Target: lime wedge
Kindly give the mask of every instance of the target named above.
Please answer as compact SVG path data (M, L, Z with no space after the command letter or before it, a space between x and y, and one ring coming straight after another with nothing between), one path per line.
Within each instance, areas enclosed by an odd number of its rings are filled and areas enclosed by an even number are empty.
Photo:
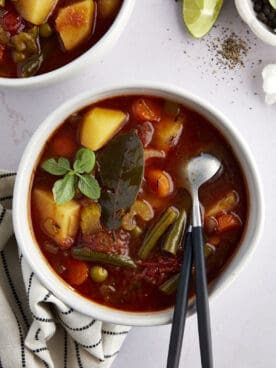
M224 0L183 0L183 16L184 22L189 32L193 37L197 38L201 38L207 34L211 29L215 22L220 12Z

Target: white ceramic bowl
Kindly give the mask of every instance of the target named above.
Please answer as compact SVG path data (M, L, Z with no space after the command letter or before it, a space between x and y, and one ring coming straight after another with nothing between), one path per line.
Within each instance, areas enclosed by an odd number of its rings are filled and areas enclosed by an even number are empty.
M76 293L54 273L42 254L33 234L32 234L29 215L29 193L34 169L42 149L48 138L69 115L90 104L112 96L138 94L156 95L182 103L203 115L227 138L240 162L248 184L250 203L250 208L247 228L240 247L235 256L222 274L213 284L209 291L211 296L224 289L233 280L252 252L256 243L259 238L263 223L263 198L258 174L251 154L241 136L236 132L231 123L216 109L206 102L184 90L172 86L150 83L135 84L135 85L115 87L103 90L95 90L81 95L65 103L51 114L39 127L30 140L19 165L14 192L13 209L13 215L15 234L23 254L33 270L44 285L69 306L85 314L101 320L127 325L134 325L141 326L167 324L171 321L173 310L172 308L156 312L138 313L117 310L92 302ZM191 303L189 313L194 312L193 303Z
M124 0L122 6L113 23L109 29L97 43L84 53L69 63L61 67L50 72L35 76L26 78L0 78L0 87L8 87L20 89L30 87L28 88L46 86L52 83L61 81L72 76L83 69L87 65L97 61L114 45L122 33L130 17L135 4L135 0Z
M256 14L253 8L253 4L252 0L235 0L236 7L238 11L238 12L245 23L247 23L250 28L254 34L264 42L273 46L276 46L276 34L275 34L263 23L257 19Z

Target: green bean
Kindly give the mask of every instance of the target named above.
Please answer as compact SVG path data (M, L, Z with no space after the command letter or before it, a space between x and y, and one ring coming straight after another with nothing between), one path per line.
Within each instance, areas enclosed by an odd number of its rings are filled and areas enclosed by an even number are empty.
M179 214L179 212L175 207L171 206L163 213L163 214L156 224L154 226L149 232L146 236L138 254L141 259L146 259L156 244L158 240L165 232L168 228L177 218Z
M16 51L22 52L23 51L27 53L30 55L38 52L38 46L36 42L36 39L33 33L21 32L19 34L15 35L11 38L12 45L15 47Z
M179 277L179 273L177 274L176 274L167 280L162 284L159 286L159 290L163 292L163 293L167 295L171 295L172 293L176 291L178 284Z
M177 219L173 225L172 226L163 243L162 248L163 250L172 254L175 255L177 254L180 244L180 242L186 226L187 217L186 210L182 209Z
M39 33L41 37L45 38L49 38L53 33L53 31L50 25L48 24L50 23L44 23L39 26Z
M143 231L142 230L139 226L135 226L135 227L132 231L131 233L135 236L133 237L139 238Z
M82 260L94 262L98 262L106 264L110 264L116 266L124 267L129 268L136 268L136 264L134 262L130 257L121 255L113 254L109 254L95 251L89 248L73 248L72 251L72 256L78 260Z
M21 69L19 73L19 76L24 78L25 77L29 77L34 75L39 69L43 60L42 55L35 54L26 60L21 67Z

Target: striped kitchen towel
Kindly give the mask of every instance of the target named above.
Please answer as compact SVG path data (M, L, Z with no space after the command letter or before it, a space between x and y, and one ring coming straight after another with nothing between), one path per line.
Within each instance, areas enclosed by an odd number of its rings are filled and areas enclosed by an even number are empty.
M0 367L7 368L38 368L42 367L53 368L89 368L105 368L110 367L120 348L129 330L129 327L116 325L102 322L81 314L65 305L42 285L31 270L23 257L19 255L15 239L13 235L11 205L15 173L0 171Z

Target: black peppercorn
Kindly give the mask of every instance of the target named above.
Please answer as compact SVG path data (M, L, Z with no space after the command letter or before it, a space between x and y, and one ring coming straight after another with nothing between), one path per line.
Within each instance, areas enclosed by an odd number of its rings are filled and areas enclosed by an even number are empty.
M257 19L269 27L271 31L275 31L276 27L276 9L274 9L268 0L252 0L253 4L254 12L255 10Z

